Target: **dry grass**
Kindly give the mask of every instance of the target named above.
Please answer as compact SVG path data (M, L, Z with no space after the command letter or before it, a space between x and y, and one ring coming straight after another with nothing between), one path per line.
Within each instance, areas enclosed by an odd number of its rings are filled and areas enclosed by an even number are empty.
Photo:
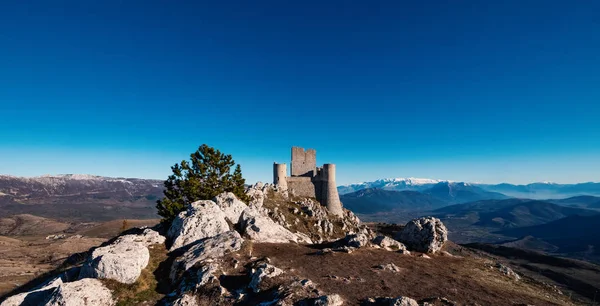
M123 284L113 280L102 280L105 285L113 291L113 296L117 301L117 306L128 306L144 304L145 305L153 305L165 296L158 292L159 281L157 279L155 273L158 269L160 264L167 259L167 251L164 245L157 245L149 246L150 258L148 266L144 269L136 282L132 284Z
M271 258L274 265L301 278L307 278L318 284L318 287L327 293L338 293L351 305L357 305L369 297L386 296L408 296L418 300L433 297L444 297L456 302L460 305L471 305L476 303L482 305L512 305L521 303L539 305L570 305L568 298L557 294L527 279L517 282L503 275L496 269L489 268L481 259L444 256L435 256L431 259L405 255L379 249L360 249L350 254L338 253L323 255L314 255L317 250L307 246L291 244L263 244L254 244L254 256ZM376 265L393 263L402 269L401 273L396 273L374 269Z

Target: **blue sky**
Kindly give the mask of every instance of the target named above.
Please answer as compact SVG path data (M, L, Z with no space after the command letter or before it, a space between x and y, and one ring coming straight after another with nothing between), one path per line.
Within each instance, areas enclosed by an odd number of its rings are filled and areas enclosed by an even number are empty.
M284 1L3 1L0 17L0 173L29 176L51 173L86 173L113 176L167 178L171 165L185 158L204 142L232 155L240 163L248 181L270 181L273 161L288 162L292 145L316 148L319 163L337 163L339 184L389 177L424 177L465 181L525 183L535 181L575 182L600 180L600 1L558 1L304 1L293 3Z

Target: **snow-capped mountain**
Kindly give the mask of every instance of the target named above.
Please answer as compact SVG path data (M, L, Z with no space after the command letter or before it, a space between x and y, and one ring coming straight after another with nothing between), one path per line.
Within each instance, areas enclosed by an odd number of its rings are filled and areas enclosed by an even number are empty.
M452 185L461 184L477 187L485 191L499 193L512 197L536 199L558 199L585 195L600 196L600 183L593 182L573 184L562 184L547 182L532 183L525 185L518 185L505 183L497 184L465 183L445 180L414 178L390 178L373 181L339 186L338 190L340 194L345 194L368 188L378 188L388 190L402 191L404 190L423 191L432 188L440 183L447 183L451 188Z
M453 181L446 180L442 180L418 178L387 178L369 182L364 182L355 184L343 185L338 187L338 192L341 194L349 193L368 188L375 188L400 191L407 190L420 191L428 189L439 183L445 182L447 183Z

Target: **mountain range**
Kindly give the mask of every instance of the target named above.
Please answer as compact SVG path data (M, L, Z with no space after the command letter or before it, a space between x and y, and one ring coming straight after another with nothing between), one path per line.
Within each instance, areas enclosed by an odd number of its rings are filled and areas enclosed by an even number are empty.
M461 184L477 187L485 191L503 194L509 197L536 199L561 199L570 197L587 195L594 196L600 196L600 183L591 182L574 184L538 183L533 183L525 185L518 185L505 183L497 184L490 184L470 183L466 182ZM410 178L393 178L389 179L381 179L369 182L339 186L337 191L341 194L349 193L368 188L378 188L388 190L402 191L404 190L421 191L429 189L440 183L449 184L458 184L458 182L443 180Z
M29 214L66 221L74 220L83 221L98 221L129 218L145 219L156 218L155 204L157 199L162 196L163 182L158 180L130 178L115 178L87 175L79 175L68 174L64 175L50 175L30 178L0 175L0 215L7 216L19 214Z

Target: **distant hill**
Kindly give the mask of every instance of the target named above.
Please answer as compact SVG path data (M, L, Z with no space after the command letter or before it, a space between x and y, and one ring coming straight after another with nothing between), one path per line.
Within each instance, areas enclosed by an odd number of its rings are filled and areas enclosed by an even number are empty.
M600 236L597 229L600 225L600 214L586 216L570 216L545 224L527 227L502 230L499 233L506 236L515 237L531 236L558 247L557 253L575 254L578 253L587 257L592 256L596 257L596 261L600 261Z
M65 175L45 176L28 178L0 175L0 215L7 216L22 214L29 214L57 219L63 221L101 221L126 218L145 219L157 217L155 208L156 200L162 197L163 181L131 178L115 178L86 175Z
M435 211L436 215L444 220L459 220L465 225L469 225L492 228L511 228L538 225L557 220L569 216L575 215L584 216L594 215L598 212L590 210L563 206L543 201L516 199L509 199L505 200L489 200L448 206Z
M437 208L445 205L446 203L432 196L414 191L393 191L376 188L368 188L348 194L341 195L340 198L345 208L349 209L356 213L363 214L369 214L397 210L419 210Z
M485 184L479 184L478 186L485 190L495 192L499 192L509 196L516 197L536 199L552 199L565 198L584 195L600 196L600 183L587 182L589 183L569 184L543 183L534 183L526 185L500 184L495 185Z
M550 200L546 200L548 201L557 204L561 205L578 207L587 208L600 208L600 197L592 196L575 196L577 197L572 197L564 199Z

